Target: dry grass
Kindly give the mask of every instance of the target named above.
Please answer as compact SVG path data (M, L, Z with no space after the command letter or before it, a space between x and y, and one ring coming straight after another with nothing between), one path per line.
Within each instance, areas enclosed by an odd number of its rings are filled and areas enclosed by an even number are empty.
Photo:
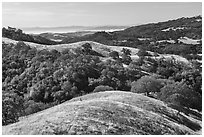
M30 42L23 42L26 44L30 46L30 47L34 47L40 50L45 49L46 49L50 50L55 49L59 51L63 51L65 49L71 49L71 50L81 46L86 43L90 43L90 46L91 44L93 50L105 56L107 57L102 59L107 59L108 56L109 58L109 53L112 51L117 51L121 57L122 53L121 50L124 48L130 49L131 51L131 56L132 60L136 60L140 57L137 54L139 50L140 49L135 48L119 46L112 46L106 45L99 43L91 41L80 41L82 42L78 42L67 44L49 45L38 44ZM168 54L157 54L160 56L156 57L158 59L163 57L167 59L171 59L173 56L177 61L181 62L185 62L183 63L189 64L189 61L186 59L178 55ZM8 38L4 38L3 36L2 41L8 44L12 43L15 44L19 41L12 40ZM153 55L155 53L148 51L148 53Z
M186 117L185 115L176 116L177 111L170 108L166 106L163 102L141 95L133 93L128 92L116 91L109 91L105 92L95 93L75 98L69 101L59 105L37 113L33 115L27 117L23 119L17 123L13 124L3 127L3 134L50 134L48 135L55 134L104 134L102 135L111 134L118 134L122 135L135 134L145 135L150 134L157 134L161 135L166 134L196 134L196 130L198 130L201 128L199 124L194 122ZM191 128L191 126L198 127L195 129Z

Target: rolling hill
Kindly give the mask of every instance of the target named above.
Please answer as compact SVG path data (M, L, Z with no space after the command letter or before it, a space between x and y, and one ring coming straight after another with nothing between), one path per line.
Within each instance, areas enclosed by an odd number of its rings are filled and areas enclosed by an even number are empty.
M23 41L32 42L40 44L50 45L57 44L57 42L51 40L43 37L39 35L35 35L25 34L21 29L11 28L13 27L9 27L7 28L2 28L2 37L4 37L19 41Z
M177 110L172 109L162 102L145 96L140 94L133 93L120 91L108 91L104 92L95 93L75 98L62 104L53 107L43 111L27 116L23 118L18 122L10 125L4 126L2 130L3 135L61 135L65 134L70 135L70 134L75 135L95 134L110 135L116 134L121 135L138 135L136 134L145 135L164 135L172 134L170 135L195 134L200 134L201 128L201 121L188 116L182 113L177 116Z
M139 58L139 56L137 54L139 50L138 48L134 48L122 46L112 46L101 44L97 42L89 41L81 41L79 42L67 44L49 45L38 44L30 42L23 42L26 44L30 46L30 47L34 47L38 49L38 50L42 50L45 49L50 50L54 49L60 51L62 51L66 49L75 49L82 46L83 44L88 43L91 45L93 50L100 54L104 55L105 57L109 57L109 53L113 51L116 51L120 54L118 55L122 55L122 54L121 50L124 48L131 50L131 58L134 60ZM157 56L156 58L154 57L152 58L158 59L161 58L171 59L172 57L178 61L181 62L185 62L183 63L189 64L189 61L185 58L181 56L172 54L157 54ZM18 43L18 41L13 40L6 38L2 38L2 42L9 44L13 43L14 44ZM150 54L154 55L155 53L148 51Z
M175 40L183 37L187 37L193 39L201 39L202 35L202 17L200 16L194 16L196 17L185 18L181 18L173 20L165 21L166 22L152 23L130 27L124 30L112 32L111 33L107 32L99 32L94 34L88 35L78 38L79 37L73 38L66 38L61 42L66 43L68 43L75 42L83 40L87 40L99 42L104 44L113 45L122 41L126 40L126 42L121 43L124 44L128 45L136 43L138 44L138 38L140 41L147 40L153 42L155 42L161 40Z

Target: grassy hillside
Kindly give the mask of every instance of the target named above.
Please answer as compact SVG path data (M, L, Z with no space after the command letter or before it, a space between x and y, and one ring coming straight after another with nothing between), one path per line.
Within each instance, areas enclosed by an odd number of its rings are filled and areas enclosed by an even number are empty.
M109 32L98 32L91 34L79 37L65 37L60 43L70 43L82 41L93 41L108 45L117 46L121 46L137 48L142 48L150 51L155 52L162 54L174 54L182 56L191 59L200 57L196 54L200 54L202 51L202 16L196 16L189 18L181 18L164 22L146 24L137 26L133 26L121 31Z
M75 42L85 40L89 40L114 45L115 42L119 42L124 40L128 40L122 44L138 44L138 40L137 38L145 40L145 39L149 41L168 40L172 39L175 40L181 37L186 37L194 39L201 39L202 33L202 17L200 16L194 16L196 17L186 18L178 18L180 19L171 20L163 22L156 23L142 24L144 25L133 26L121 31L117 31L112 33L100 32L91 35L87 35L83 37L78 38L76 37L64 39L62 42L67 43Z
M19 122L3 127L2 132L5 135L14 134L12 135L22 134L20 135L39 134L53 134L57 135L66 134L104 134L102 135L110 134L121 134L125 135L132 134L138 134L142 135L155 134L159 135L168 134L173 134L177 135L182 134L198 134L198 132L201 128L201 121L191 118L183 114L177 115L177 111L170 108L162 102L142 95L128 92L116 91L107 91L103 92L95 93L75 98L71 100L59 105L23 118Z
M38 44L30 42L23 42L26 44L30 46L30 47L34 47L39 50L47 49L50 50L54 49L60 51L60 52L66 49L75 49L79 47L82 47L83 44L88 43L91 45L93 50L106 57L109 57L109 53L113 51L116 51L120 54L118 55L122 55L122 54L121 50L124 48L129 49L131 52L131 56L132 60L138 59L139 58L138 54L137 54L139 50L138 48L134 48L122 46L111 46L102 44L97 42L91 41L80 41L82 42L78 42L67 44L49 45ZM162 58L171 59L172 57L176 59L178 61L180 61L188 64L189 63L187 59L183 57L178 55L168 54L157 54L157 59ZM8 38L2 38L2 41L7 44L17 44L18 42L19 41L12 40ZM147 52L153 55L154 55L154 53L150 51Z
M48 39L55 41L61 41L65 38L71 38L84 36L89 34L93 34L96 32L94 31L78 31L76 32L62 33L44 33L38 34L41 36Z

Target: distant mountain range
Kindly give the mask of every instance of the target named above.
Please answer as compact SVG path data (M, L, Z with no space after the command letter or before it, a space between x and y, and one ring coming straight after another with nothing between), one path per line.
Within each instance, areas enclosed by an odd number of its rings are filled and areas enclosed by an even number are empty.
M19 32L18 30L7 29L3 28L2 32L2 36L15 40L18 40L48 45L62 44L66 44L78 42L83 41L92 41L112 46L120 46L138 48L143 48L154 52L163 53L172 53L169 49L173 50L173 54L178 46L183 46L180 44L186 44L182 47L182 52L176 53L177 54L183 53L183 48L186 45L192 45L190 46L198 45L198 48L196 50L196 54L199 50L199 55L201 51L202 35L202 16L196 16L194 17L183 17L178 19L165 21L165 22L152 23L130 27L126 26L82 26L48 27L25 28ZM28 34L28 31L33 32L38 32L41 34Z
M126 28L131 27L129 26L116 26L108 25L106 26L72 26L56 27L32 27L20 28L25 31L23 32L34 34L38 34L47 32L52 33L66 33L70 32L85 31L109 31L124 30Z
M197 39L197 40L202 38L202 16L196 16L194 17L189 18L185 18L183 17L178 19L166 21L165 22L153 23L145 24L143 25L133 26L120 31L110 32L97 32L93 34L80 37L70 38L70 37L63 39L62 43L71 43L86 40L93 41L109 45L116 45L121 44L129 46L137 45L141 45L141 41L150 43L151 42L157 42L163 40L172 40L176 41L180 38L187 37L193 39Z

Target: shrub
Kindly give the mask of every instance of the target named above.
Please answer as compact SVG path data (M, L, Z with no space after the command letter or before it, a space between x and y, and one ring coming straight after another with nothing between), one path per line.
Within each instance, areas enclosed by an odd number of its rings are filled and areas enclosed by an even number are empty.
M4 91L2 93L2 125L5 125L13 123L18 121L18 119L20 116L22 112L23 101L22 97L19 96L15 93L11 93Z
M93 92L97 92L106 91L115 90L111 87L102 85L100 85L96 87Z
M127 65L129 65L130 64L132 60L130 56L128 55L123 54L122 57L122 62Z
M92 49L92 47L90 43L86 43L82 45L83 48L85 52L90 52Z
M113 58L114 59L118 59L119 57L119 53L117 51L113 51L109 53L109 56Z
M40 84L38 84L34 85L34 86L30 88L30 98L34 100L36 102L38 102L43 101L44 97L45 86Z
M25 115L27 115L35 113L42 110L41 109L40 107L44 105L42 102L34 102L33 100L29 100L26 104L26 107L24 111L25 111Z
M122 53L128 56L132 55L131 54L131 50L126 48L123 48L121 51Z
M182 82L176 82L172 84L168 84L162 88L160 94L159 92L157 98L167 103L175 105L175 106L184 107L196 109L200 111L202 108L202 98L200 94L196 92L189 86L186 83Z
M35 102L32 100L28 100L30 101L26 101L24 104L24 109L25 107L24 111L24 115L23 116L29 115L43 110L51 107L55 105L54 103L49 103L45 104L41 102Z
M160 92L160 90L162 86L161 82L155 78L150 76L143 76L143 77L136 81L132 82L131 87L131 92L138 93L146 93L148 96L150 92Z
M146 51L147 50L142 49L140 49L137 54L139 57L150 56L152 55L150 54Z

